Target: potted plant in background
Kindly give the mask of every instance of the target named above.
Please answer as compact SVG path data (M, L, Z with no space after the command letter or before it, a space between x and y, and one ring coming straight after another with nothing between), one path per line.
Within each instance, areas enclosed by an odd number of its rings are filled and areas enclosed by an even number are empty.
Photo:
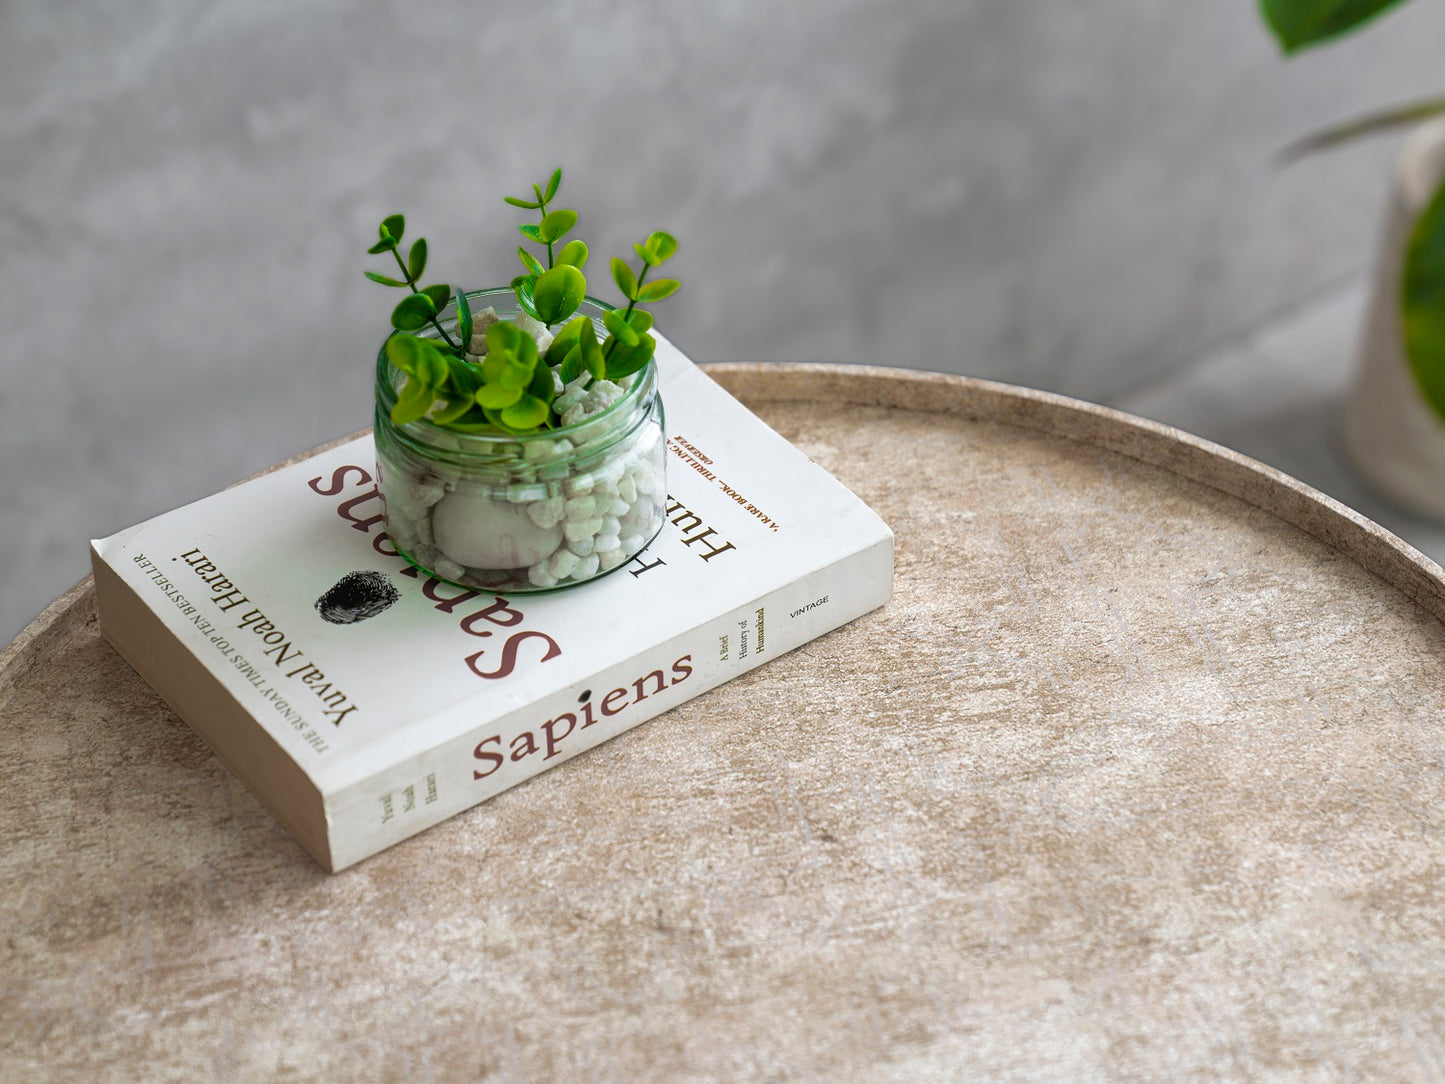
M1344 409L1345 446L1359 474L1386 497L1417 513L1445 519L1445 118L1444 96L1357 119L1301 141L1292 151L1311 151L1390 127L1419 123L1398 158L1370 308L1362 339L1356 376ZM1287 54L1342 36L1404 0L1261 0L1261 12Z
M652 314L644 307L677 291L677 279L647 277L676 253L677 241L659 230L634 246L638 270L619 257L611 261L612 277L626 304L620 309L586 295L587 244L566 238L578 221L576 211L552 208L562 177L560 168L528 198L505 197L507 204L536 212L537 220L518 229L539 251L517 248L524 271L507 287L468 292L449 285L421 285L429 252L424 237L413 241L403 259L404 217L395 214L382 221L372 255L392 255L400 277L367 270L374 282L408 291L391 313L392 332L378 354L375 379L378 484L385 504L387 532L401 556L442 581L497 592L538 591L581 583L623 565L645 547L662 527L665 503L663 413L653 358Z

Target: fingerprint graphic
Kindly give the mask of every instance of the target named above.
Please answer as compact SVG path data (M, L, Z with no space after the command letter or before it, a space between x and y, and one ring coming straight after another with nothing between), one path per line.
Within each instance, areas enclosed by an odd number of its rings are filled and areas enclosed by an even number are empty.
M353 571L345 575L315 601L315 608L326 621L335 624L353 624L380 614L399 599L399 593L383 573L375 571Z

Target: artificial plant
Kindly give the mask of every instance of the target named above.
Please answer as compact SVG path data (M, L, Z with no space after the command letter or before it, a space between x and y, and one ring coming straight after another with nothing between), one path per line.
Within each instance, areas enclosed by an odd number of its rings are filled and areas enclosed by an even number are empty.
M654 231L633 247L640 264L637 273L621 257L611 260L612 279L628 304L602 314L606 336L600 343L592 319L576 313L587 295L587 244L575 239L561 243L578 222L576 211L551 207L563 178L559 167L544 186L533 184L534 199L504 196L508 205L537 212L538 221L519 225L520 234L543 251L536 256L523 245L517 251L525 272L510 282L521 311L555 333L544 351L529 330L510 320L493 321L484 329L485 350L472 352L474 323L465 290L447 285L421 286L429 252L425 238L416 239L403 260L404 216L391 214L379 225L379 239L368 251L372 254L392 253L401 278L366 270L366 277L382 285L409 290L390 315L395 332L385 343L387 358L408 377L390 414L397 425L425 418L438 426L464 433L532 433L558 427L561 418L554 408L558 381L565 386L587 372L593 379L619 381L643 368L655 353L651 312L637 306L662 300L679 289L678 279L647 277L677 252L677 242L668 232ZM454 337L438 318L443 308L455 300Z
M1413 229L1406 253L1399 301L1406 358L1423 398L1440 419L1445 422L1445 180L1442 181ZM1345 34L1406 0L1260 0L1260 10L1287 55ZM1296 152L1317 149L1389 127L1407 124L1445 113L1445 97L1418 102L1354 120L1305 139L1292 149Z

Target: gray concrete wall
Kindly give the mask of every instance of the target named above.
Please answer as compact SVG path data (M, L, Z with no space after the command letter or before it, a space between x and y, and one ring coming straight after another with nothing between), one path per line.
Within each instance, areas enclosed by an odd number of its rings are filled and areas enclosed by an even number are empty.
M503 282L514 273L517 216L499 199L564 164L564 193L599 261L657 226L677 234L684 291L659 308L660 326L697 360L843 360L977 374L1115 402L1163 380L1203 352L1362 274L1368 266L1393 142L1388 138L1281 170L1271 154L1290 138L1339 115L1438 89L1445 4L1414 3L1352 41L1292 62L1280 60L1248 0L1183 5L1145 0L809 0L696 3L220 2L10 0L0 8L0 442L7 466L0 496L8 552L0 577L0 643L86 570L85 541L193 499L297 451L369 423L370 365L393 297L360 276L378 219L397 209L430 240L437 274L472 287Z

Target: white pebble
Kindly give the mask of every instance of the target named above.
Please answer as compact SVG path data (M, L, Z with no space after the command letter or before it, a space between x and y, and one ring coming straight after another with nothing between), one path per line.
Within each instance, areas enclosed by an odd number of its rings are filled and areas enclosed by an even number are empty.
M608 571L623 563L626 558L624 550L618 548L598 553L600 571Z
M590 536L583 539L568 542L566 547L579 557L584 557L593 553L596 549L594 539Z
M580 560L577 567L573 573L573 580L585 580L595 575L599 568L600 562L598 557L595 553Z
M414 522L399 516L388 516L387 525L387 533L396 547L403 550L410 551L415 548L417 541Z
M565 548L561 548L546 561L546 572L559 580L567 578L578 565L579 559L577 555Z
M593 496L574 497L567 501L565 507L567 520L586 520L592 518L597 509L597 501Z
M484 355L486 350L485 333L491 325L499 322L499 318L494 308L489 307L473 315L473 322L472 335L468 345L471 353L478 355Z
M617 516L604 516L601 521L601 525L597 532L598 536L617 535L620 531L620 522Z
M445 485L439 478L429 477L425 479L412 479L408 481L406 489L407 498L415 505L423 508L432 506L439 501L445 493Z
M560 522L564 516L565 504L564 499L559 496L536 501L526 506L527 513L535 525L544 529L550 529Z
M600 466L596 472L599 482L605 485L616 486L624 475L628 464L620 457L615 457Z
M580 541L585 538L592 538L597 534L602 522L600 518L585 520L569 520L563 526L563 532L569 541Z
M538 339L547 334L549 343L551 338L544 324L525 313L518 313L510 318L511 322L534 339ZM543 349L539 342L539 350Z
M660 473L649 464L643 463L638 465L636 480L639 492L653 496L660 496L662 487Z
M605 379L597 382L589 388L589 393L609 402L614 402L623 396L623 390L618 384Z
M637 498L637 487L634 478L630 476L624 476L617 484L618 493L621 500L627 502L630 506Z
M620 537L615 533L610 534L599 534L593 543L594 551L600 555L605 552L620 548Z
M551 588L557 585L557 579L545 570L545 561L532 566L528 569L528 581L538 588Z
M462 578L465 573L465 567L443 555L439 555L431 565L431 569L444 579L456 580Z
M629 511L631 506L630 503L619 496L614 498L606 510L607 514L612 517L620 517L624 515Z

